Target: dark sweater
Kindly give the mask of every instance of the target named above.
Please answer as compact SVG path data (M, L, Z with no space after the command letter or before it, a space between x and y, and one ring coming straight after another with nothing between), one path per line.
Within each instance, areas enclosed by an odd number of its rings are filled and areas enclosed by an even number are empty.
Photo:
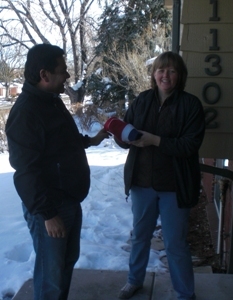
M176 191L174 174L173 161L172 156L169 156L161 152L158 147L154 146L149 146L147 147L138 148L137 153L137 158L135 161L132 184L142 187L152 187L158 191ZM155 135L167 137L175 137L175 132L171 116L170 105L172 97L166 100L162 106L160 106L160 102L156 94L154 94L154 98L151 102L151 104L146 121L141 129L142 130L151 133Z
M203 140L205 129L205 121L203 108L199 99L193 95L183 91L175 91L167 104L168 114L165 119L159 117L155 133L161 137L161 141L159 147L153 147L162 159L162 164L167 157L169 164L172 160L172 169L174 173L175 189L177 193L177 199L179 207L192 207L197 203L200 190L200 172L198 151ZM136 129L141 130L147 129L146 125L153 101L155 101L155 91L151 89L141 93L135 100L129 108L125 116L124 120L133 125ZM134 173L139 171L137 168L137 161L140 148L131 145L124 169L125 193L129 196L129 191L135 179ZM163 172L163 180L166 180L166 175L171 175L166 173L169 168L167 164L163 170L161 164L161 172ZM172 127L168 124L165 126L172 129L170 133L163 129L164 122L171 122ZM159 188L160 191L170 189L164 181ZM161 161L153 162L153 168L159 167ZM127 148L127 145L119 143L120 146Z
M8 141L10 160L11 165L16 171L14 175L14 181L16 189L19 195L30 213L35 214L41 214L46 220L54 217L57 213L56 207L68 199L73 199L73 201L83 201L87 195L90 184L90 172L84 148L88 146L89 138L80 134L73 119L60 98L56 95L44 92L25 82L22 92L11 110L6 126L6 133Z

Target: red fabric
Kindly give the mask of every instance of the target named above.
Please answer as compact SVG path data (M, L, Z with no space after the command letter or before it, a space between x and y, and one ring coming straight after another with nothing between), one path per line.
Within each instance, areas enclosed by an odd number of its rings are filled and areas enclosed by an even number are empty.
M123 121L115 117L111 117L106 121L104 125L104 129L109 132L116 136L119 140L123 140L121 138L122 129L123 130L127 124Z

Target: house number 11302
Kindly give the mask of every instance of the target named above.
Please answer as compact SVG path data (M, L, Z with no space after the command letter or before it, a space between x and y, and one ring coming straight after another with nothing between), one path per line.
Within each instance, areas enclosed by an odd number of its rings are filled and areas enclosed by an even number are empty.
M209 105L213 105L219 102L221 97L221 88L217 83L213 82L208 82L203 86L202 93L203 101ZM220 75L222 71L221 60L220 56L217 54L208 54L205 58L205 62L210 63L210 68L204 68L205 73L209 76L216 76ZM210 107L205 109L205 113L206 127L208 129L214 129L219 127L219 123L216 121L218 114L217 109ZM218 29L210 29L210 33L212 36L212 44L209 48L209 51L218 51L221 49L218 45ZM212 17L209 18L209 21L220 21L220 18L218 16L218 0L210 0L210 4L211 4L213 9L212 13ZM211 95L214 95L214 97L209 94L210 89L212 91Z

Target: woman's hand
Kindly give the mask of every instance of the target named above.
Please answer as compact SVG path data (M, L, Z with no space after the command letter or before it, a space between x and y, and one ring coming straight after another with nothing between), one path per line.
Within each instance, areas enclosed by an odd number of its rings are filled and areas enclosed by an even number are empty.
M137 147L144 147L153 145L155 146L159 146L160 142L160 137L156 135L154 135L145 131L143 131L137 130L143 134L140 139L137 140L129 143L131 145L133 145Z

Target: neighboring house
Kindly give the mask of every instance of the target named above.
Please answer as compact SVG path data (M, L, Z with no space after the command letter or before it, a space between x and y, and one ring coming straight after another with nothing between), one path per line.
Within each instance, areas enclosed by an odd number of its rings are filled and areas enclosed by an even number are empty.
M5 93L5 89L3 85L2 84L1 82L0 84L0 97L2 97Z
M19 94L21 93L22 85L23 84L13 83L12 83L9 88L9 96L14 97ZM0 97L5 97L6 93L6 88L3 83L0 83Z

